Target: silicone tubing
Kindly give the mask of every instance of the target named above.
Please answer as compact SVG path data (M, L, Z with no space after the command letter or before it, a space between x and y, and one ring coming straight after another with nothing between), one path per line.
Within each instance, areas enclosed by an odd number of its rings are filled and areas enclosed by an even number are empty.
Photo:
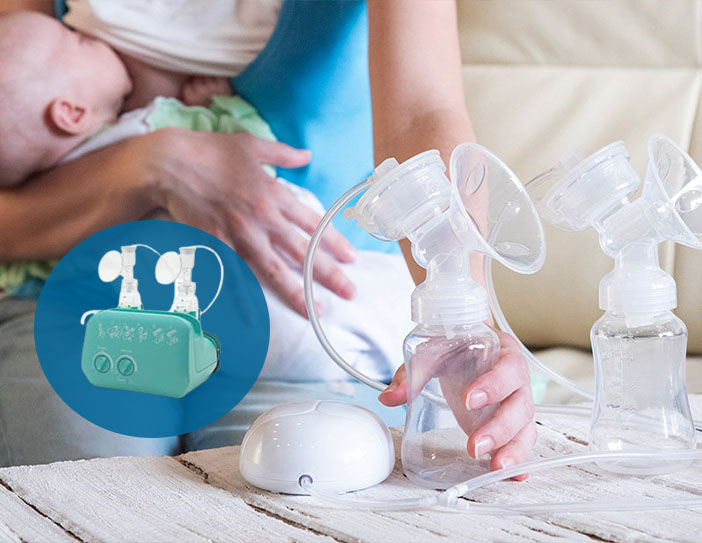
M204 249L210 252L215 255L220 267L220 278L217 290L212 299L206 307L201 313L202 314L206 313L212 306L217 299L221 291L223 285L224 273L224 268L223 263L219 254L213 249L207 246L201 245L193 245L192 248L199 249Z
M566 502L542 504L482 504L458 499L470 492L525 473L532 473L565 466L570 466L609 460L641 460L678 461L702 459L702 448L684 451L648 452L588 452L532 461L491 472L461 483L434 495L396 500L379 500L354 498L319 490L314 485L313 479L305 474L299 478L301 488L320 501L332 505L355 509L366 509L388 511L405 511L431 507L443 507L457 511L477 514L506 515L532 515L560 513L665 510L682 510L702 508L702 497L674 501L642 500L633 500L590 502Z
M590 400L594 400L594 394L571 380L557 373L538 360L516 335L511 328L502 311L496 296L492 274L492 259L484 258L484 273L490 309L500 329L509 334L517 341L524 355L530 364L538 370L545 374L552 380Z

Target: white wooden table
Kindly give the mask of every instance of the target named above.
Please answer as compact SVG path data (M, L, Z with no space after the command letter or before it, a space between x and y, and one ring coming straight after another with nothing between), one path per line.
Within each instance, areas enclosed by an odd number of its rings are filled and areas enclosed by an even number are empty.
M0 541L26 542L43 541L73 542L78 541L290 541L329 542L375 541L404 543L462 541L480 542L543 541L652 541L702 541L702 511L582 514L567 514L538 517L516 516L506 517L476 516L440 511L392 512L366 512L334 509L318 504L313 498L276 495L257 490L244 482L238 471L238 446L167 457L123 457L0 469ZM702 461L677 474L644 478L606 475L593 464L534 474L526 483L507 482L475 492L469 498L482 502L530 502L657 498L665 501L702 494ZM541 416L536 456L560 455L583 450L586 446L588 419ZM412 486L403 475L399 462L390 478L383 484L359 494L377 498L408 497L432 492ZM702 395L692 399L697 418L702 418Z

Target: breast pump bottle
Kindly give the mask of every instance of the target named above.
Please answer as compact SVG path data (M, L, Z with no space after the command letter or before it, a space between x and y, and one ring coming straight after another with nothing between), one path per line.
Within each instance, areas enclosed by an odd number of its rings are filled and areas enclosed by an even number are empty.
M606 313L592 326L591 337L595 366L595 394L589 447L597 451L653 451L695 448L696 440L685 380L687 330L683 322L671 312L677 305L675 280L660 267L657 248L660 242L669 240L702 249L702 175L692 160L670 140L662 136L653 136L649 143L649 162L642 196L632 202L628 198L638 189L639 178L630 166L626 150L621 142L612 144L583 160L553 170L558 180L538 203L543 216L555 224L569 230L582 230L591 225L598 231L602 249L615 259L615 268L602 279L599 289L599 305ZM684 468L690 461L660 463L647 460L623 460L598 463L605 469L623 474L656 474L672 472Z
M405 340L403 350L407 373L408 407L402 445L402 461L405 474L414 483L435 488L444 488L484 470L482 466L467 457L467 441L469 436L487 421L497 408L496 404L473 410L467 409L465 391L480 376L490 370L499 359L500 344L496 333L484 323L489 316L486 290L471 278L468 252L459 251L454 254L442 254L435 256L429 264L426 281L416 288L412 296L412 320L418 323Z
M536 211L524 188L513 173L489 151L475 144L463 144L455 149L451 158L451 183L445 175L445 168L438 151L428 151L399 164L393 158L383 162L369 180L369 187L354 207L346 210L345 217L356 219L368 232L381 239L393 241L408 238L412 243L412 254L416 262L427 270L427 278L412 294L412 320L418 324L404 341L404 357L407 371L408 407L402 446L402 462L406 476L418 485L434 488L446 488L488 469L487 462L480 463L468 455L467 446L468 437L491 417L496 405L470 411L466 406L466 389L481 375L490 370L499 359L500 346L498 335L484 323L490 316L486 289L470 276L471 252L478 251L521 273L534 273L542 264L546 253L543 231Z

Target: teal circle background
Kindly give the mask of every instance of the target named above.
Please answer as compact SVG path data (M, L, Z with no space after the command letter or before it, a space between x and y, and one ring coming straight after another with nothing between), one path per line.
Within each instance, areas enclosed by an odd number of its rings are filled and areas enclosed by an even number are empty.
M261 287L248 265L228 246L213 236L193 227L169 221L137 221L114 226L92 235L77 245L60 260L48 278L39 297L35 319L35 345L42 368L51 385L65 403L86 419L108 430L135 437L164 437L184 434L201 428L225 415L247 394L260 373L267 353L270 331L268 309ZM96 387L89 382L81 370L81 356L85 330L79 321L84 312L95 309L110 309L117 306L122 277L111 283L102 283L97 274L99 260L107 251L138 243L148 244L161 253L178 250L181 246L206 245L215 250L223 260L224 279L219 298L201 318L203 331L216 335L221 343L220 368L198 387L180 399ZM173 286L156 283L154 272L158 256L146 248L137 248L135 272L144 309L168 311L173 300ZM200 248L196 253L193 274L201 309L205 308L216 292L219 280L219 266L215 256Z

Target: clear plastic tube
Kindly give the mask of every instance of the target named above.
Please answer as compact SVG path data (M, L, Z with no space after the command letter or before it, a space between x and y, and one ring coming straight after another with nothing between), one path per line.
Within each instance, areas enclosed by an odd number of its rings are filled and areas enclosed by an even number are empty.
M217 290L212 299L206 307L201 313L202 314L206 313L212 306L217 299L221 291L223 284L224 274L224 270L223 263L220 256L216 251L211 248L207 246L201 245L195 245L191 248L200 249L204 249L212 253L216 258L220 267L220 278Z
M479 514L508 514L527 515L582 512L600 512L692 509L702 508L702 497L673 501L642 500L638 501L576 502L565 502L545 504L483 504L458 500L470 492L525 473L533 473L559 467L578 465L600 461L625 459L634 460L664 460L677 461L702 459L702 448L686 451L664 452L588 452L532 461L487 473L431 496L393 500L357 499L316 489L311 477L304 475L300 477L300 486L311 495L325 503L355 509L366 509L388 511L404 511L438 506L454 509L458 511Z
M539 361L514 333L506 319L497 300L492 275L492 259L484 258L484 273L486 284L488 291L488 297L491 311L500 329L514 337L518 343L524 355L530 364L538 370L545 374L552 380L590 400L594 399L593 393L567 378L557 373Z

